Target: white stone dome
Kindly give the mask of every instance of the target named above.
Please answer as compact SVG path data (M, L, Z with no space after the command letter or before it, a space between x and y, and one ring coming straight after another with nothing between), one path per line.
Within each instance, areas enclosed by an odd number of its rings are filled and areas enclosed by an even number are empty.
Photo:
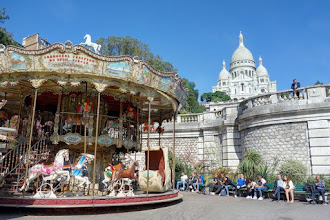
M234 52L231 59L231 63L233 63L237 61L241 61L246 60L253 61L254 64L254 61L252 53L244 46L243 41L243 37L242 33L240 33L239 38L239 46Z
M219 74L219 76L218 81L228 79L231 77L230 73L226 70L226 65L224 60L223 63L223 68Z
M267 69L263 66L262 62L262 58L260 56L259 61L259 66L256 70L256 73L257 77L269 77Z

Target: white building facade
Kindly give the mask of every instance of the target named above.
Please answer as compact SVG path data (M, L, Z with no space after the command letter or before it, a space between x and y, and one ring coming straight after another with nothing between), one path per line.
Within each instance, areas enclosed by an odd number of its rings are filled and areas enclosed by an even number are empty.
M218 80L217 85L212 87L212 92L220 91L224 92L229 95L233 99L244 99L253 96L270 92L277 92L276 81L271 82L267 70L263 65L261 56L259 59L259 65L257 69L255 63L252 53L244 46L242 33L240 33L239 38L239 45L233 54L231 60L229 72L227 71L225 62L223 60L223 68L220 73Z

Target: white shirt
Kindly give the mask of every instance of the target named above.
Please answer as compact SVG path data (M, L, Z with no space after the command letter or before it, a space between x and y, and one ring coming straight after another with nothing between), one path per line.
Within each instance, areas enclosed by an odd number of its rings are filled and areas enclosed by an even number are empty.
M182 177L181 175L181 181L184 182L182 181L187 181L188 178L187 175L183 175Z
M295 189L295 187L292 181L290 179L289 184L289 189ZM286 188L287 184L286 180L285 182L284 180L283 186L284 190Z

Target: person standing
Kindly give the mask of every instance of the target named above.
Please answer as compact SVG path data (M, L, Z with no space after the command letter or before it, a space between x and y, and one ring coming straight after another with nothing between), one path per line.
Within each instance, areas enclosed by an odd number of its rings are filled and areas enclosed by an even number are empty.
M187 183L188 178L187 175L186 176L184 172L182 172L181 175L181 181L179 181L178 180L176 189L179 190L179 187L182 183L183 187L183 191L185 188L185 186Z
M284 188L283 183L284 185L284 183L280 174L277 175L277 180L275 180L274 185L275 192L274 193L274 199L271 201L275 201L279 202L280 200L280 195L281 191L285 191ZM276 198L278 199L275 199Z
M292 85L291 84L291 88L293 91L293 95L295 98L295 94L298 99L300 94L299 91L295 91L299 88L300 88L300 83L296 81L298 80L294 79Z
M293 191L295 188L293 182L288 178L290 177L284 176L283 181L284 179L283 184L283 188L284 188L287 201L287 203L294 203L294 196ZM290 197L291 195L291 199L290 201Z
M315 190L312 191L312 204L316 204L315 199L315 195L316 193L320 193L322 196L324 206L325 205L327 204L325 198L325 181L320 179L322 178L318 175L316 177L316 182L314 183L315 185Z

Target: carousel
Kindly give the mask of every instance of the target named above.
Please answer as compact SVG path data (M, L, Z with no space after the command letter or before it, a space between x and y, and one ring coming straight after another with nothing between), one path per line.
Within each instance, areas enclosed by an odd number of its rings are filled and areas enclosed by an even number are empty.
M181 199L181 195L174 189L175 175L172 171L175 167L175 129L173 129L173 146L151 146L149 136L151 132L163 133L162 122L173 119L174 123L179 106L186 100L187 93L178 74L160 72L144 61L129 56L107 57L98 54L100 45L93 48L80 45L74 45L68 40L65 44L56 43L40 50L26 50L12 46L0 46L0 110L0 206L48 208L88 207L134 205L165 202ZM171 170L168 158L170 148L173 152L173 162ZM144 155L143 162L136 159L136 154ZM142 134L148 137L145 145L142 144Z

